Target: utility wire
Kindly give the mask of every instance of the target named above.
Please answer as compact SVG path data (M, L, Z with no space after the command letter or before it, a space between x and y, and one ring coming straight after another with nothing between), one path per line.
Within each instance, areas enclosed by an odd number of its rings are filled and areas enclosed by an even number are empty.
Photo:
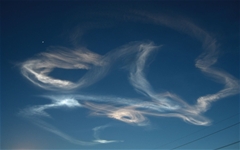
M156 148L161 148L172 143L187 137L194 134L206 129L210 127L206 127L204 128L203 128L189 134L179 138L165 144L159 146ZM237 114L234 114L226 118L215 123L215 125L227 120L232 118L240 114L240 113L235 113Z
M181 145L174 148L172 149L176 149L184 146L197 141L212 135L227 129L237 125L240 123L239 121L238 123L236 123L232 125L228 126L224 128L214 132L204 136L194 140Z
M216 150L217 150L230 146L240 142L240 141L236 141L236 142L231 143L223 146L215 149Z

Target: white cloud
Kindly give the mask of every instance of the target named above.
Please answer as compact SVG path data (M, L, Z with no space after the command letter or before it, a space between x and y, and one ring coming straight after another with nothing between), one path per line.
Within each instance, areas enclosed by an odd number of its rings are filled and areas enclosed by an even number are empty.
M228 96L234 95L239 93L239 80L227 73L212 66L218 61L218 46L217 41L206 32L192 23L181 18L173 18L165 16L155 15L144 13L136 13L140 16L144 17L144 21L150 22L154 24L163 25L191 36L202 42L203 52L195 61L195 66L204 73L214 78L225 86L218 93L209 94L199 97L194 105L190 105L175 94L169 92L157 93L148 81L144 73L144 69L148 58L151 53L162 47L156 45L152 42L132 42L110 52L103 56L97 54L90 51L85 48L71 50L67 48L59 47L54 47L52 51L38 55L38 56L22 63L21 70L23 75L34 84L46 90L61 91L71 91L77 88L81 89L90 85L103 78L114 63L121 62L125 58L130 57L134 59L127 66L129 73L129 80L134 89L145 96L145 100L121 97L121 95L117 97L111 96L94 95L90 93L89 95L77 94L67 95L61 96L57 95L51 96L44 96L51 99L53 103L44 105L30 107L22 111L22 115L35 117L44 116L52 117L44 110L49 109L65 107L70 109L73 108L86 108L92 111L92 115L99 115L111 118L133 125L143 126L151 123L146 116L173 117L180 118L189 123L197 125L208 125L212 122L203 115L210 107L213 102ZM105 140L99 138L99 131L109 126L102 126L94 128L94 136L96 140L92 142L85 142L79 141L65 134L48 124L41 121L36 121L37 124L49 131L56 134L69 141L76 144L89 145L100 143L105 143L120 142L113 140ZM73 69L85 69L90 70L84 76L75 83L71 81L56 79L48 75L54 68Z

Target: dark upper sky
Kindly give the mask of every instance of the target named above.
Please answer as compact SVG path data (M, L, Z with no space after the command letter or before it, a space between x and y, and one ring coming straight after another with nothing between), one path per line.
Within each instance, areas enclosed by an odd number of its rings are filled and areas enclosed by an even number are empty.
M109 1L1 1L1 149L8 149L152 149L170 149L174 148L207 149L213 149L224 146L228 148L239 148L239 93L239 1L119 1L115 2Z

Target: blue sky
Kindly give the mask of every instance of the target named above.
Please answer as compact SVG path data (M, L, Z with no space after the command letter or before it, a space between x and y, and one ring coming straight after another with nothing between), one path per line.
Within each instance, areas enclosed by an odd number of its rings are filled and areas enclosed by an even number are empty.
M239 1L140 1L111 2L107 1L62 1L58 2L36 1L7 1L1 3L1 149L194 149L239 148Z

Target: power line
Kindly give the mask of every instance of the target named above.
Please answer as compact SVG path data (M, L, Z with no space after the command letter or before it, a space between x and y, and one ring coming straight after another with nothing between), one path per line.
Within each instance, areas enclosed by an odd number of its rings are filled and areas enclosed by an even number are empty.
M227 129L232 127L235 126L240 123L239 121L238 123L236 123L232 125L228 126L224 128L214 132L204 136L194 140L181 145L174 148L172 149L176 149L184 146L197 141L212 135Z
M165 144L159 146L156 148L161 148L162 147L170 144L177 141L187 137L194 134L206 129L210 127L206 127L204 128L203 128L189 134L179 138ZM232 118L240 114L240 113L235 113L237 114L234 114L226 118L215 123L215 125L227 120Z
M230 146L240 142L240 141L236 141L236 142L231 143L223 146L215 149L216 150L217 150Z

